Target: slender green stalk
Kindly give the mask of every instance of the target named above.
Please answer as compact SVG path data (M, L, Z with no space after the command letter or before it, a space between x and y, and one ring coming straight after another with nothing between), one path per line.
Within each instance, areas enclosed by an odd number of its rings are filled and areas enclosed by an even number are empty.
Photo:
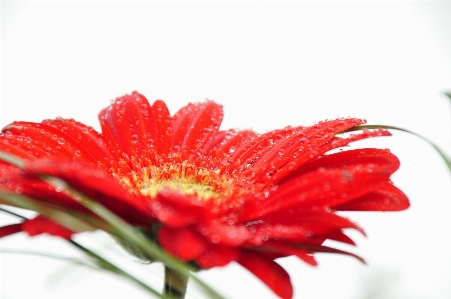
M179 272L172 269L166 266L165 267L165 283L163 293L163 295L171 298L178 299L184 299L186 292L188 281L188 276L184 275Z

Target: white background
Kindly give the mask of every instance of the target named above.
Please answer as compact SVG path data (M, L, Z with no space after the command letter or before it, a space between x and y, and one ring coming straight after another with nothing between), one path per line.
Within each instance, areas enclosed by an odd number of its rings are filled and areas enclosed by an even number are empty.
M432 140L451 154L451 131L450 104L442 92L451 90L451 2L131 2L31 2L1 1L1 127L15 120L39 121L58 116L73 118L98 128L96 114L116 97L137 89L151 101L160 98L166 101L172 114L186 103L212 99L224 105L225 117L222 128L252 128L259 132L291 125L308 125L327 118L353 116L367 119L370 124L386 124L408 128ZM401 168L392 179L410 198L413 207L402 213L347 213L367 231L368 239L354 233L358 248L341 247L362 255L369 264L365 266L347 257L318 254L319 267L313 268L293 258L279 260L292 277L296 298L383 299L451 298L451 174L431 147L418 138L405 133L394 132L392 136L357 143L353 146L390 148L401 160ZM147 294L128 282L105 273L88 270L51 259L2 252L0 256L0 295L1 299L34 298L148 298ZM200 274L228 298L276 298L269 290L245 270L234 265ZM162 265L141 265L122 252L104 234L84 234L76 239L102 252L122 265L128 265L131 271L159 289L162 283ZM57 253L66 256L78 256L77 252L57 238L17 235L0 240L0 250L23 249ZM200 298L199 291L191 284L187 298ZM17 220L0 213L1 224L13 223Z

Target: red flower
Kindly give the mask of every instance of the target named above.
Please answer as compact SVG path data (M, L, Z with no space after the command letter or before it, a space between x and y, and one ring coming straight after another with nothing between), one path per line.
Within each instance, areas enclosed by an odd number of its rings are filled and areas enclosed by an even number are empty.
M188 105L171 117L164 101L158 100L151 106L145 97L135 92L117 99L99 114L102 133L71 119L46 120L41 123L15 122L4 128L0 138L0 149L22 158L26 162L23 170L0 161L0 189L17 191L47 203L77 211L87 210L65 193L40 180L36 174L46 174L58 177L102 204L129 223L145 230L158 227L157 240L165 250L184 261L193 261L202 268L222 266L234 260L253 273L282 298L292 298L292 288L288 274L273 259L294 254L309 264L315 265L314 252L342 252L322 245L326 239L355 244L342 230L349 228L364 231L350 220L337 215L335 211L396 211L405 209L410 205L405 195L391 183L390 176L399 166L399 160L387 150L369 148L328 153L353 141L375 136L390 135L385 131L379 130L341 137L336 135L365 122L352 118L324 121L309 127L289 127L259 135L249 130L219 130L223 115L222 107L211 101ZM45 232L66 238L70 237L70 231L41 215L22 224L0 228L0 236L23 230L32 235Z

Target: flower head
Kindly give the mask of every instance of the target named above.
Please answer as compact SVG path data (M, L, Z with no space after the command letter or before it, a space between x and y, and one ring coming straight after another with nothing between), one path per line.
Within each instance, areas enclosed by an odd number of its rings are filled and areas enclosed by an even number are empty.
M84 207L69 195L41 180L37 174L45 174L61 178L73 187L99 202L129 223L146 231L156 230L155 240L169 253L186 262L194 262L203 270L236 261L257 276L281 298L292 298L292 288L288 274L273 259L293 255L312 265L317 265L312 253L319 252L348 253L322 245L326 239L355 244L345 233L345 229L363 230L353 222L338 215L336 211L396 211L406 209L409 205L408 198L390 182L390 176L399 166L399 161L389 150L369 148L329 152L346 146L351 142L366 138L390 135L384 130L366 131L353 135L340 134L364 122L360 119L348 118L324 121L308 127L288 127L259 135L250 130L219 130L223 115L222 106L210 101L187 105L172 117L163 101L158 100L151 106L142 94L135 92L117 99L99 114L102 133L71 119L46 120L41 123L15 122L4 128L0 138L0 149L23 159L26 165L21 169L0 161L0 189L17 191L50 204L75 211L86 211ZM45 232L67 238L74 232L40 215L23 223L0 228L0 236L22 231L34 235Z

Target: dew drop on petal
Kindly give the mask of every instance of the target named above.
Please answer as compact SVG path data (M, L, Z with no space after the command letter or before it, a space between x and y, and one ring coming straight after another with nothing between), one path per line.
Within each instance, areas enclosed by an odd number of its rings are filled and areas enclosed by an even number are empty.
M168 127L166 130L166 135L168 136L172 136L172 131L173 131L172 127Z
M65 139L64 138L60 138L57 140L58 144L64 145L63 144L65 143Z
M219 243L220 240L220 236L217 235L213 235L211 238L212 243Z
M79 157L81 154L80 150L76 150L74 153L75 156Z
M237 232L233 230L229 231L228 230L227 234L229 238L233 239L237 237Z
M323 185L323 190L326 191L330 191L331 188L330 184L326 183Z

